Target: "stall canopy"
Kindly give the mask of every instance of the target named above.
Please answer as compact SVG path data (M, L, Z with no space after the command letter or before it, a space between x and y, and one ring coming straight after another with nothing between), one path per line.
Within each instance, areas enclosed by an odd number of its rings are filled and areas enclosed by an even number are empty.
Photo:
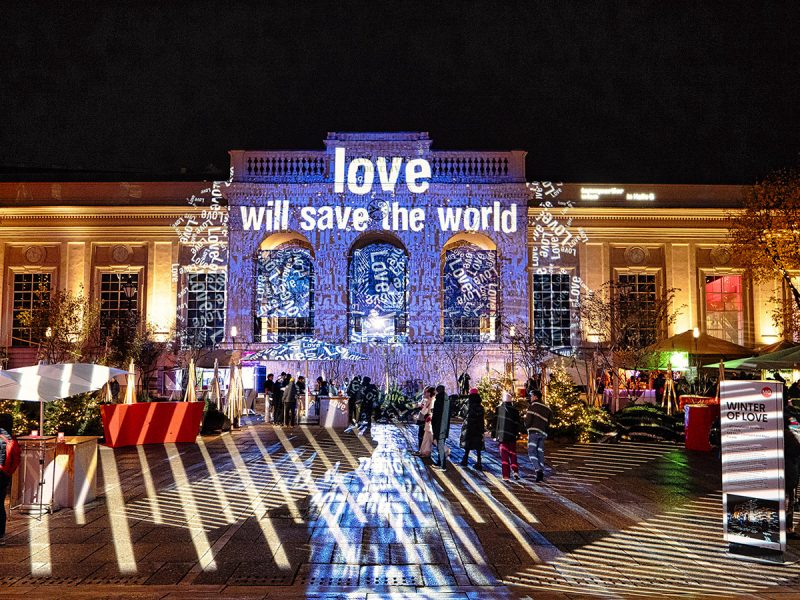
M733 369L754 370L791 368L800 363L800 347L792 347L770 353L747 357L742 359L725 361L724 366L727 369Z
M273 346L244 357L245 361L322 361L345 360L359 361L367 359L366 355L351 350L345 347L308 337L298 339Z
M695 338L693 330L689 330L675 335L660 342L653 347L654 352L686 352L695 356L722 356L728 358L744 357L752 355L753 351L743 346L704 333L700 333L698 338Z
M87 363L61 363L49 365L37 365L4 371L0 371L0 399L40 402L40 430L43 434L43 403L66 398L77 394L93 392L102 388L110 379L127 373L126 371L105 366Z

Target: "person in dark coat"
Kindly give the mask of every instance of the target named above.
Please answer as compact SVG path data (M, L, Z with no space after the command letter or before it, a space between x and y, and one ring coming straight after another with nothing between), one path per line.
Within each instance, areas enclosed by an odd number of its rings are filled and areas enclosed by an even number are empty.
M286 373L282 372L280 376L273 386L273 390L272 394L273 400L273 423L280 425L284 424L283 394L283 390L286 380Z
M360 419L367 423L362 432L366 434L370 432L373 418L373 412L378 409L379 391L376 385L372 383L370 377L364 377L362 381L361 394Z
M438 470L445 470L447 450L446 441L449 434L450 398L447 397L444 386L440 385L436 387L435 396L435 400L432 413L432 424L433 438L437 446L438 456L438 461L437 466Z
M796 414L786 402L784 409L784 459L786 506L786 522L787 536L797 540L798 536L794 531L794 508L797 497L796 490L800 480L800 426Z
M552 410L542 401L542 393L537 389L532 392L531 402L525 416L524 426L528 433L528 454L535 472L537 482L543 481L544 475L544 440L546 439L552 414Z
M352 425L357 425L359 416L358 412L360 400L361 388L362 385L360 376L354 376L353 378L347 386L346 393L348 397L348 418Z
M467 395L470 388L470 380L471 380L470 376L466 371L459 376L458 380L459 388L459 392L462 396Z
M513 398L510 393L504 390L502 403L498 409L495 438L499 443L502 467L502 475L504 480L509 480L512 471L515 479L519 479L519 469L517 460L516 445L518 437L522 427L519 411L513 403Z
M460 463L462 467L468 467L468 455L471 450L475 450L477 454L477 460L475 464L476 470L482 470L481 457L481 452L484 448L485 418L485 412L482 405L480 396L476 388L472 388L469 392L460 439L460 445L464 450L464 455Z
M289 375L287 385L283 388L282 401L284 413L283 424L294 426L295 424L298 388L293 378Z
M663 372L659 371L656 377L653 382L653 388L655 389L656 405L661 406L663 402L664 391L666 383L666 380Z

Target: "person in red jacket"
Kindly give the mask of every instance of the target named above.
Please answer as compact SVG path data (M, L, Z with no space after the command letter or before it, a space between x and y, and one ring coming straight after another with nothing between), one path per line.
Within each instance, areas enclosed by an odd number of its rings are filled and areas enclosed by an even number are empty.
M10 433L13 421L11 415L7 414L0 414L0 546L5 545L5 534L7 518L5 507L5 502L6 496L10 488L12 477L19 465L20 459L20 451L19 446Z

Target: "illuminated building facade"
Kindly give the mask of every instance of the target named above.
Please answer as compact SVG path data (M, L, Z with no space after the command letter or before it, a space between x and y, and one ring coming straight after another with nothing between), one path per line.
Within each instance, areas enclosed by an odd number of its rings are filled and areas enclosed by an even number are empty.
M745 189L739 186L564 184L526 184L524 151L476 152L434 150L427 133L330 133L322 151L231 151L231 179L224 182L0 182L0 347L7 347L11 366L34 363L37 341L17 316L34 301L35 290L83 290L100 304L101 325L107 326L126 311L136 310L164 338L175 328L204 345L254 349L308 335L353 347L374 357L356 368L377 377L391 360L397 377L451 378L438 355L444 344L482 342L485 351L472 365L473 376L500 369L507 358L508 326L533 320L536 333L558 348L579 344L570 285L576 276L592 289L611 279L632 284L644 300L673 287L681 313L670 334L696 327L745 346L776 341L780 333L772 323L769 299L781 291L780 284L752 286L724 247L726 213L740 205ZM535 227L546 200L551 199L575 238L574 253L562 252L555 268L545 268ZM460 225L453 226L454 209L462 209ZM343 149L344 162L337 163L336 149Z

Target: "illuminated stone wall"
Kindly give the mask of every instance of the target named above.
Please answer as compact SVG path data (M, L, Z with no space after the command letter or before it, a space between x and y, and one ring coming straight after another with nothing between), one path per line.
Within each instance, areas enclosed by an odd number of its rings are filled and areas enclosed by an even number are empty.
M255 253L271 232L244 230L240 207L269 207L280 201L289 203L288 229L308 240L314 252L315 280L315 335L322 340L348 344L348 262L352 247L360 241L393 240L402 244L408 254L408 343L397 349L398 375L404 378L419 373L425 356L435 352L442 341L442 254L446 243L458 232L442 231L437 212L438 207L480 207L497 205L503 211L516 204L516 232L481 231L497 248L499 268L499 312L504 323L521 322L527 320L527 255L526 242L527 192L524 182L483 183L433 180L428 191L421 194L411 194L405 185L399 185L393 193L383 192L376 183L370 194L335 193L333 181L289 182L284 183L241 181L234 173L234 183L226 191L230 214L230 287L228 323L238 327L241 341L252 342L255 305ZM332 229L304 231L299 227L301 207L364 207L376 216L380 202L395 203L406 209L424 208L427 218L422 231L384 231L378 218L369 224L366 231ZM378 140L361 141L349 139L348 154L360 156L426 156L433 162L435 154L427 151L427 143L394 141L385 146ZM384 361L378 357L382 350L356 343L355 348L374 358L358 366L359 371L376 376L384 372ZM488 344L487 349L492 361L490 368L500 369L504 354L499 344ZM486 356L475 362L485 372ZM428 359L426 368L441 361ZM270 370L280 370L279 364Z

